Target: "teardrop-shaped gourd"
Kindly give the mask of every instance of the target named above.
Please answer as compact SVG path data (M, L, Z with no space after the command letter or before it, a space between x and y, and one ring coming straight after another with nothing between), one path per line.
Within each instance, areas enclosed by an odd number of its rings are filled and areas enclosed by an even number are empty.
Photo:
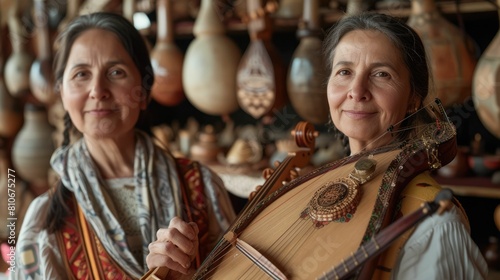
M286 89L286 69L277 50L271 41L272 33L272 23L268 13L268 9L274 9L274 6L270 6L262 7L260 0L247 0L247 8L249 15L248 29L251 40L238 66L237 81L237 85L238 89L237 96L240 107L254 118L259 118L266 114L271 114L273 109L280 110L285 104L287 100Z
M179 104L185 98L182 82L182 72L184 56L180 49L175 45L174 38L172 7L172 0L157 0L157 7L158 31L156 44L151 53L151 62L154 70L155 80L151 91L152 97L159 103L166 106L174 106Z
M481 56L476 67L473 78L473 89L472 94L473 102L479 117L483 125L495 136L500 139L500 54L500 30L499 30L492 41ZM500 5L500 0L496 1Z
M473 49L470 37L463 33L455 26L444 18L437 9L434 0L412 0L412 7L410 16L407 23L419 34L424 44L428 58L437 96L442 102L445 107L463 103L467 98L471 96L473 73L477 62L473 54Z
M224 28L215 10L216 6L214 0L202 0L201 7L195 23L193 31L196 37L190 44L186 52L183 68L182 76L183 84L186 96L192 105L202 112L213 115L225 115L234 112L238 107L236 96L236 73L241 53L237 45L224 34Z
M16 171L21 178L37 186L46 186L48 181L48 173L50 166L50 159L54 150L54 145L52 139L52 134L53 128L49 125L47 117L47 112L44 106L36 105L28 103L25 106L24 124L21 130L15 138L12 151L12 159L13 165Z
M320 38L320 28L318 20L318 0L305 0L304 4L303 27L297 32L300 39L299 45L294 52L291 59L289 71L287 78L287 89L291 104L300 117L307 121L316 124L323 124L328 121L329 111L326 88L324 81L326 76L324 63L322 53L322 42Z
M54 81L52 67L52 46L49 33L49 24L47 15L48 13L47 4L47 0L34 0L34 17L38 52L38 56L32 63L29 76L30 80L30 90L37 100L45 104L50 104L54 102L57 96L54 92Z
M19 18L15 16L11 16L8 21L9 31L13 51L7 60L5 66L5 82L7 89L12 96L17 97L23 97L29 94L30 88L29 75L32 63L34 59L32 55L27 50L28 37L24 36L27 34L25 29L23 28Z

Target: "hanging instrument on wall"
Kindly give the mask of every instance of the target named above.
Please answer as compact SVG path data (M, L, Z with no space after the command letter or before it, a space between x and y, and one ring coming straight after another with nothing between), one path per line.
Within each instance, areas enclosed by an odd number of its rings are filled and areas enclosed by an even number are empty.
M286 75L286 70L283 63L280 58L278 53L271 41L272 33L271 20L268 14L277 10L277 4L273 1L266 4L265 8L262 7L260 0L247 0L248 18L244 18L244 21L248 21L248 29L250 36L250 43L242 58L238 67L237 80L237 97L240 107L247 113L257 119L270 112L273 108L279 109L286 103L286 87L285 83Z
M454 125L447 119L443 106L437 101L424 107L423 111L428 111L433 120L426 124L415 127L417 135L402 142L397 142L369 151L365 151L321 167L284 185L254 204L239 217L196 272L194 279L268 279L314 279L322 276L338 266L362 245L366 245L369 240L388 225L393 211L392 207L404 187L416 176L424 171L436 169L452 160L456 153L456 142ZM399 133L391 128L385 133ZM363 268L372 267L366 264Z

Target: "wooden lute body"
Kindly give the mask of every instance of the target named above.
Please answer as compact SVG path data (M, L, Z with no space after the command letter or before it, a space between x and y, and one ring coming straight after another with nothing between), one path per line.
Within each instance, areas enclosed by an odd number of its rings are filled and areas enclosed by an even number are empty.
M359 266L347 267L343 261L390 223L392 216L392 206L408 182L423 171L438 168L452 160L456 152L455 129L450 122L438 120L434 123L428 124L419 132L421 137L368 152L359 154L334 162L296 179L256 202L231 226L228 232L198 270L193 279L314 279L322 277L339 266L348 272L361 273ZM370 177L355 187L356 191L352 190L352 173L362 174L358 164L368 158L377 163ZM439 102L437 114L445 115L442 107Z

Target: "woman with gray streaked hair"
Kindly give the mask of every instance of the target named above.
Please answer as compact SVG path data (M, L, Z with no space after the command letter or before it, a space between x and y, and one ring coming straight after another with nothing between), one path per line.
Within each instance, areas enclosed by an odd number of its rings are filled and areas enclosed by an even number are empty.
M419 125L425 123L429 117L422 108L433 99L430 86L430 72L423 43L417 33L405 23L398 19L388 15L373 13L363 13L358 15L347 16L339 21L331 30L324 42L324 49L329 69L327 92L331 118L336 129L347 139L351 155L370 150L401 141L410 141L419 137ZM413 231L402 236L380 259L373 278L412 279L484 279L487 275L487 266L480 252L470 236L468 221L462 208L458 204L449 211L440 216L434 215L415 227ZM441 187L432 179L428 172L423 172L415 177L401 192L399 211L397 217L410 213L418 208L422 202L431 200ZM391 133L386 132L389 127Z

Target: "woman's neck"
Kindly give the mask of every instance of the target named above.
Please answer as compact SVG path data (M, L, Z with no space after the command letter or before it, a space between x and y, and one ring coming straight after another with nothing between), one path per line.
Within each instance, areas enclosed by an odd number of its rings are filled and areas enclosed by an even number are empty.
M85 137L85 141L90 155L97 166L104 179L120 178L127 177L132 177L134 173L135 143L135 134L133 132L128 135L119 137L119 139L115 138L95 138Z
M390 134L387 134L382 137L375 140L365 141L349 138L349 147L351 152L351 156L359 153L363 151L370 151L383 146L390 144L394 139Z

